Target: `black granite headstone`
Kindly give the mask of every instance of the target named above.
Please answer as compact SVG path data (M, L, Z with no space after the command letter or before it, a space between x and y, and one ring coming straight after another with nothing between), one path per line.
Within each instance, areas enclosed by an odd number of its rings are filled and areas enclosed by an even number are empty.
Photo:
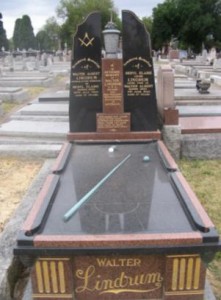
M153 65L151 53L151 48L150 37L144 26L134 13L127 11L123 11L122 14L123 29L122 33L123 39L123 54L124 76L124 104L125 112L131 112L131 131L153 131L157 130L157 111L155 87Z
M96 114L102 111L101 73L101 16L99 12L95 12L90 14L87 18L78 28L74 38L71 68L70 97L69 112L70 128L70 132L87 132L96 131Z

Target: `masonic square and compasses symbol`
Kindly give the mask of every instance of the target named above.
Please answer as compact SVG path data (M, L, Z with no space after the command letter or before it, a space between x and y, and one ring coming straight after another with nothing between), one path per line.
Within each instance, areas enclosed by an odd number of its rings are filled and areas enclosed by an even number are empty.
M83 38L84 39L78 38L81 43L81 47L82 46L88 47L89 45L93 46L92 42L94 41L94 36L93 38L89 38L89 36L87 32L86 32Z

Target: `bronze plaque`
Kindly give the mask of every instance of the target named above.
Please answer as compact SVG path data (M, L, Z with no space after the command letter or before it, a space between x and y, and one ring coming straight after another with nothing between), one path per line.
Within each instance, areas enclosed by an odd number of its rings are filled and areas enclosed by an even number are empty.
M111 114L99 113L101 114L97 114L97 132L129 132L130 130L130 115L129 113L115 114Z
M74 291L76 299L81 300L100 300L119 300L123 299L127 300L132 299L162 299L162 295L164 276L164 260L162 256L157 255L147 256L141 255L121 256L113 256L78 256L74 258L73 266L74 272Z

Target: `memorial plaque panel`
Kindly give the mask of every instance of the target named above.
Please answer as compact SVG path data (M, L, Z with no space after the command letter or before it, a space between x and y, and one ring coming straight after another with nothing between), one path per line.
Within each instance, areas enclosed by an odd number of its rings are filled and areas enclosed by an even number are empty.
M112 59L106 58L102 60L102 84L103 106L103 113L97 113L97 132L101 133L108 132L130 132L130 113L124 113L123 100L123 72L122 59Z
M101 18L100 13L96 12L89 15L87 19L80 25L79 25L76 33L74 37L74 41L72 57L71 70L70 97L69 113L70 127L70 132L87 132L96 131L96 113L101 112L102 110L101 81Z
M144 26L136 16L135 14L129 11L123 11L122 15L123 25L123 55L124 77L124 102L125 112L131 112L131 131L152 131L157 130L157 116L156 99L153 64L151 54L151 49L149 33L146 30Z
M123 75L122 60L120 59L103 59L102 64L102 71L103 93L103 112L106 113L122 113L123 111Z
M130 114L126 113L120 114L107 114L103 113L101 114L97 114L97 132L117 132L115 131L122 132L126 132L130 131Z
M82 256L74 258L74 268L75 272L74 277L75 289L75 295L78 300L82 300L89 299L94 300L103 299L107 300L134 299L162 299L162 293L164 277L164 256L153 256L137 255L125 256L119 255L117 256Z

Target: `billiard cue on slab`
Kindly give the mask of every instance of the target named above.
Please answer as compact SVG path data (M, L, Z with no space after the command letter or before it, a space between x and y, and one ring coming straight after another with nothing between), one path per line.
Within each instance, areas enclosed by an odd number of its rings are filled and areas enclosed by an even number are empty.
M65 213L63 217L63 221L66 222L80 209L82 205L86 203L95 192L103 185L105 181L119 169L131 156L131 154L130 154L127 156L117 165L104 177L88 192L69 210Z

